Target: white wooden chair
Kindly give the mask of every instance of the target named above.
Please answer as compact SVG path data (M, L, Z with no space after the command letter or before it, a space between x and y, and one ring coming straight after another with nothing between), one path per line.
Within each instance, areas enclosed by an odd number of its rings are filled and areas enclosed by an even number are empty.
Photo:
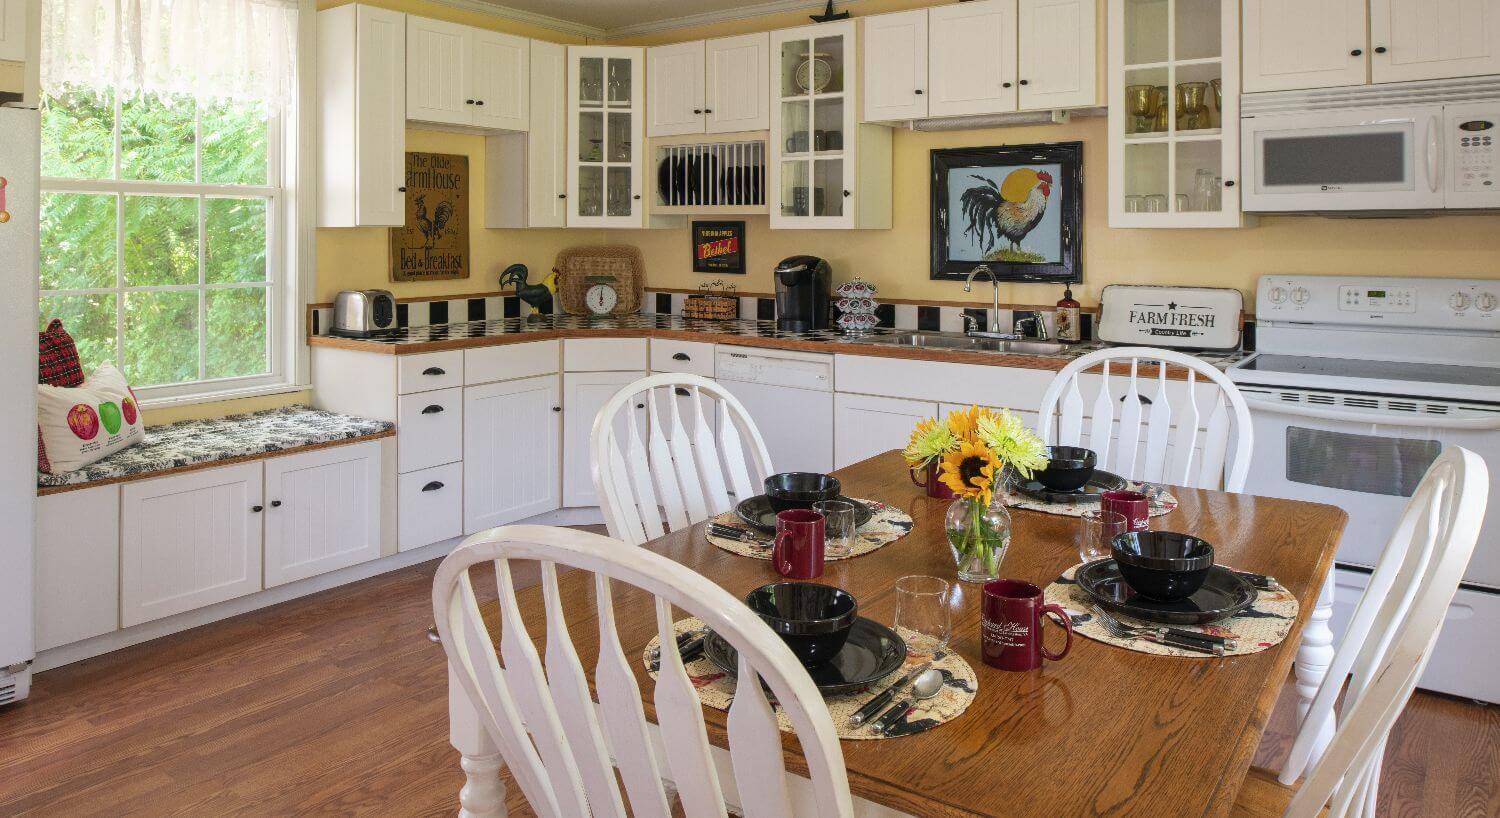
M1329 671L1304 719L1278 780L1285 787L1307 773L1296 793L1283 791L1284 816L1315 816L1327 803L1330 817L1365 816L1373 818L1381 764L1387 738L1424 669L1449 606L1473 553L1487 502L1489 480L1486 465L1478 455L1460 447L1449 447L1431 466L1411 498L1358 605ZM1332 715L1347 676L1348 683L1335 734L1320 758L1311 764L1319 726ZM1265 797L1270 778L1252 770L1250 792ZM1244 806L1245 815L1267 814Z
M715 584L673 560L601 535L554 527L522 525L496 528L471 536L440 564L434 580L432 608L451 669L532 807L541 817L625 816L627 801L632 815L668 817L670 810L663 772L674 782L687 816L725 816L725 802L696 691L683 667L673 631L673 606L699 618L738 650L740 680L761 678L792 722L807 762L818 816L853 816L844 760L831 717L816 687L786 645L746 605ZM777 718L759 684L740 684L728 715L729 752L740 808L747 817L792 815ZM641 703L641 693L632 669L642 657L625 653L616 630L611 579L654 597L657 630L663 647L653 696L665 759L658 757ZM598 703L590 697L588 679L567 626L568 610L585 600L559 597L558 564L594 573L600 648L594 675ZM540 656L521 618L511 577L510 560L540 560L546 620L545 657ZM500 655L480 615L469 568L493 563L499 593ZM611 755L625 787L621 793Z
M761 494L763 479L773 473L765 443L742 403L718 383L700 376L668 373L648 376L622 388L602 407L593 424L590 446L592 475L609 532L620 540L637 545L731 509L735 498L742 499Z
M1253 446L1249 410L1237 387L1220 370L1201 360L1179 352L1143 347L1122 347L1094 351L1071 362L1055 376L1042 398L1038 430L1044 442L1081 447L1085 422L1089 430L1087 447L1097 452L1097 467L1134 480L1242 492ZM1158 364L1155 389L1142 384L1137 374L1141 364ZM1197 386L1201 380L1217 387L1206 405L1200 406ZM1117 400L1111 381L1112 373L1128 376L1123 397ZM1166 365L1187 369L1187 381L1168 381ZM1086 403L1081 383L1097 390ZM1227 459L1230 440L1236 443L1232 460ZM1103 367L1100 375L1085 374L1097 367Z

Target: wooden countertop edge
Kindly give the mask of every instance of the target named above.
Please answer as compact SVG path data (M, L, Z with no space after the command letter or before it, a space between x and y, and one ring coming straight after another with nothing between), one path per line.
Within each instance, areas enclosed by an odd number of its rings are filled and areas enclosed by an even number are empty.
M998 353L906 348L883 344L767 338L701 332L690 330L651 328L565 328L472 338L457 338L409 344L395 344L321 335L308 337L308 345L395 356L478 348L556 339L583 338L664 338L722 345L927 361L983 365L1050 371L1059 371L1076 358L1044 355L1015 355ZM1155 379L1157 367L1142 365L1137 376L1143 380ZM1169 366L1168 380L1185 380L1188 371Z
M54 486L38 486L37 493L39 497L104 486L150 479L211 468L248 462L321 449L353 444L396 436L396 429L392 428L383 431L354 437L314 443L270 451L260 452L223 459L194 463L153 471L136 473L80 483Z

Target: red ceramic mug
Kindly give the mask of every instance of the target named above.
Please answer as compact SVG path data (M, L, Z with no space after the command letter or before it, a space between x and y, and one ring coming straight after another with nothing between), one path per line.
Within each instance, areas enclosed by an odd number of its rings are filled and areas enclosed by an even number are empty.
M1125 516L1127 523L1127 531L1146 531L1149 526L1149 498L1143 493L1132 491L1118 490L1116 491L1105 491L1100 494L1100 506L1102 510L1115 512Z
M939 479L940 464L939 460L935 459L921 469L924 479L920 483L916 476L919 469L909 469L909 477L914 484L925 489L927 496L938 499L955 499L955 495L951 489Z
M1055 661L1063 658L1070 651L1073 634L1070 617L1060 605L1044 603L1043 591L1037 586L1024 581L1000 579L986 583L983 588L982 613L982 658L985 663L1004 670L1025 671L1041 667L1043 659ZM1044 646L1042 631L1043 618L1049 613L1066 629L1066 642L1061 651L1054 654Z
M775 569L782 576L793 579L810 579L822 576L824 564L825 520L821 513L808 509L790 509L778 513L776 517L776 533L772 553L772 562Z

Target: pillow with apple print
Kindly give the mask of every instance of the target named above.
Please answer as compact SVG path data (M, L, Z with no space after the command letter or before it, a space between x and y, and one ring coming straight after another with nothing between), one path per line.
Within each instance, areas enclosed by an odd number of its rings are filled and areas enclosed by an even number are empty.
M144 441L143 420L134 395L124 377L114 365L106 363L100 365L80 386L71 388L38 384L37 421L52 475L78 470L120 450Z

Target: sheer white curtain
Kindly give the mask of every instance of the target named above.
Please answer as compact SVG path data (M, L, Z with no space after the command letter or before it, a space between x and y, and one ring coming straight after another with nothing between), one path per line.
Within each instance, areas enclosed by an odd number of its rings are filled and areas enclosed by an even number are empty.
M294 0L43 0L41 78L44 91L72 87L111 88L128 97L141 93L187 94L201 100L224 99L258 102L281 108L293 102L296 90L297 4Z

